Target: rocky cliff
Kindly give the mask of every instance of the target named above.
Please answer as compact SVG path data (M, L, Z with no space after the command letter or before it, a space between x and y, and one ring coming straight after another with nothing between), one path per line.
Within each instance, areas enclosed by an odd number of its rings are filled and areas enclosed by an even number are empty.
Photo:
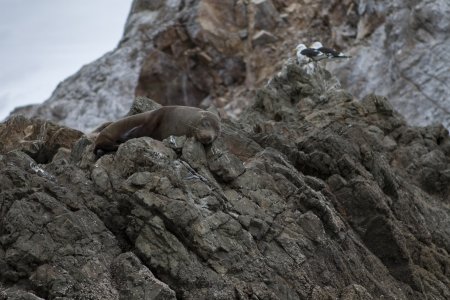
M178 137L160 141L145 137L131 140L121 145L116 153L105 155L96 161L92 152L92 139L78 131L46 121L30 120L16 115L0 126L0 299L450 299L450 137L444 126L412 127L396 111L385 97L372 95L357 99L341 87L336 77L319 66L311 76L295 63L285 63L281 72L255 93L251 106L243 111L239 121L222 120L222 135L210 146L205 147L194 140ZM150 100L140 97L131 110L155 105Z
M450 129L450 112L449 89L450 59L449 21L450 3L445 0L395 0L390 2L375 0L316 1L304 0L179 0L163 1L134 0L126 25L124 35L117 48L96 61L83 67L80 71L63 81L44 104L18 109L17 113L49 119L80 130L90 130L105 121L115 119L125 114L134 96L147 96L163 104L208 105L212 103L232 117L237 116L253 97L256 90L264 85L269 77L277 73L283 62L299 42L310 43L317 40L350 53L354 58L341 64L331 63L327 66L350 92L360 99L374 92L389 98L392 104L412 123L418 125L429 125L440 123Z

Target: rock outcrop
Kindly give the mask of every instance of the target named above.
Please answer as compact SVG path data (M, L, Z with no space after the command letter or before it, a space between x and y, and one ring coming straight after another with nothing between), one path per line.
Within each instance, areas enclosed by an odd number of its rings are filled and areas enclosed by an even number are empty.
M67 142L53 146L43 135L35 135L36 143L48 145L43 150L52 154L55 147L69 147L70 151L59 151L40 162L22 147L20 128L40 128L40 122L16 117L0 126L0 134L8 144L0 153L0 297L8 299L371 299L448 299L450 295L450 209L450 136L443 126L412 127L398 114L385 97L370 95L359 101L341 87L335 77L320 67L310 76L297 65L288 63L267 85L256 93L253 105L244 111L239 122L224 120L222 135L208 148L193 140L179 137L159 141L146 137L130 140L120 146L117 152L103 156L95 162L90 137L83 136L74 144ZM135 107L154 107L140 98Z
M343 84L356 95L366 95L374 91L385 96L414 124L424 126L438 123L442 123L446 128L450 129L450 100L448 96L450 89L450 38L448 34L450 27L450 21L447 16L450 11L450 2L442 0L435 1L429 0L417 1L392 1L383 5L380 1L360 1L360 7L364 15L382 16L386 20L361 43L356 44L351 50L354 55L352 60L336 67L341 74L340 78Z
M282 0L227 0L157 1L135 0L126 24L124 35L117 48L96 61L83 67L79 72L63 81L44 104L16 110L16 112L52 120L83 131L92 129L103 122L113 120L125 114L134 96L147 96L163 104L204 105L214 104L232 117L236 117L254 96L255 90L266 84L268 78L278 72L284 59L288 58L298 43L310 43L317 40L350 53L354 57L346 62L329 63L328 66L350 92L360 99L374 92L389 98L391 103L412 123L418 125L432 125L440 123L450 129L450 102L447 96L450 92L449 84L450 62L449 22L447 16L450 9L448 0L395 0L388 3L377 0L314 1Z

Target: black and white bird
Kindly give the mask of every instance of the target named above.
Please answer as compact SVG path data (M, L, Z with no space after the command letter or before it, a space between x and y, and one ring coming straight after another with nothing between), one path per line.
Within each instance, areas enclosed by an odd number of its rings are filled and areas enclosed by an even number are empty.
M352 56L348 56L344 54L343 53L333 49L332 48L324 47L321 42L315 41L311 46L311 48L316 50L323 54L329 59L334 59L349 58Z
M327 56L316 48L309 48L304 44L298 44L296 48L296 52L298 63L301 64L309 63L311 60L314 61L319 61L327 58Z

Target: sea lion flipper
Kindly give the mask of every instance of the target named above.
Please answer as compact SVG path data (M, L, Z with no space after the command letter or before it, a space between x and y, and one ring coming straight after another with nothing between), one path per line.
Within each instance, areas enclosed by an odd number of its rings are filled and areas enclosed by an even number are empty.
M96 159L98 159L106 153L107 152L101 149L96 149L94 152Z
M127 131L120 136L120 142L124 142L130 139L134 138L139 137L138 132L143 126L141 125L137 126L136 126Z
M95 146L93 151L96 157L96 159L100 158L100 157L109 152L116 151L118 148L120 144L116 143L117 144L107 144L99 145Z

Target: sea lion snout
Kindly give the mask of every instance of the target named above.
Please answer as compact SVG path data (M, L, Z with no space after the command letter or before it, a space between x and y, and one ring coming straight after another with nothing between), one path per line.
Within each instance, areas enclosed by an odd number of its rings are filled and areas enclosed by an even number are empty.
M218 137L215 135L211 134L211 132L203 133L203 135L200 131L196 137L196 138L200 143L205 144L210 144Z

